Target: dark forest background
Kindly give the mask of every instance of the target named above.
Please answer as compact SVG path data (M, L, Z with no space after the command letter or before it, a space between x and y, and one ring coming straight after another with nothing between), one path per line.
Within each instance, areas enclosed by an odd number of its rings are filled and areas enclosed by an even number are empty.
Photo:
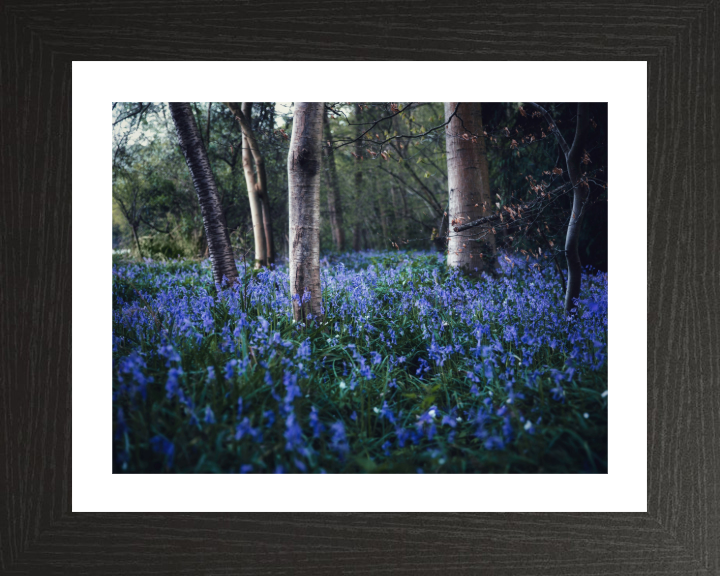
M326 103L330 135L322 144L333 149L344 240L343 250L402 249L443 250L448 224L445 218L448 196L443 103ZM179 147L166 103L132 102L113 104L113 248L152 258L201 258L207 256L207 246L195 190ZM544 120L521 103L482 103L482 107L492 198L502 206L526 199L532 185L548 179L554 168L565 168L563 153ZM242 165L241 127L226 104L200 102L191 104L209 156L236 255L252 257L253 235L247 188ZM287 254L288 214L287 154L292 126L292 103L254 102L250 121L264 159L275 246L281 258ZM591 201L583 223L579 249L583 265L607 271L607 104L590 104L591 125L585 166L590 174ZM562 248L573 196L565 193L546 206L538 223L522 235L497 228L497 244L514 251L543 246L562 262ZM324 162L321 190L321 254L338 252L328 216L328 161ZM545 103L568 143L572 142L577 107L575 103ZM370 128L370 132L358 141L359 135ZM384 121L400 108L403 112ZM405 136L381 143L395 135ZM559 178L568 181L566 170Z

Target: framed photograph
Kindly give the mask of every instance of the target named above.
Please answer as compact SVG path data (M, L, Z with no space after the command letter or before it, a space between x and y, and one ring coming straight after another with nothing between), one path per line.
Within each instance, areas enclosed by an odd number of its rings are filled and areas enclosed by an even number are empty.
M247 6L240 13L210 4L167 12L162 5L148 4L141 18L122 5L4 6L0 13L0 75L3 83L1 167L3 189L9 192L4 219L2 443L5 466L0 523L0 572L40 574L151 573L318 573L398 571L496 574L715 574L720 569L720 393L714 383L714 198L718 191L712 160L717 157L716 4L574 7L547 3L538 13L501 6L464 6L462 31L442 12L431 17L368 4L338 12L336 7ZM476 146L483 125L475 129L472 109L445 100L489 103L476 117L486 121L488 142L500 141L491 162L514 154L540 166L540 155L522 149L546 137L558 159L528 185L539 197L554 200L557 188L607 188L606 269L594 281L596 297L564 305L572 323L605 307L608 328L595 337L590 364L548 365L553 408L533 418L479 335L477 374L451 358L455 351L436 333L424 356L410 357L415 380L399 378L391 331L384 350L354 350L349 341L322 345L345 352L349 367L333 381L333 420L325 403L292 394L294 368L315 360L313 337L293 339L324 311L298 283L278 344L292 351L284 372L241 338L239 354L266 384L272 411L257 396L237 398L238 375L228 344L219 343L212 363L175 364L175 351L166 340L155 346L168 365L147 367L131 316L153 308L134 271L115 256L110 280L110 213L120 209L119 250L136 250L140 258L198 246L159 244L151 230L180 225L158 198L204 202L192 147L198 141L212 163L228 150L243 186L260 177L260 158L243 174L236 148L261 151L263 133L277 138L280 160L267 162L272 179L286 166L290 203L303 175L320 179L313 170L314 144L295 133L297 118L317 118L318 155L335 148L341 189L363 190L362 203L381 207L367 227L392 245L413 235L387 231L412 215L418 228L433 227L432 218L451 212L429 237L442 247L419 263L385 262L390 277L405 265L430 278L439 258L460 257L459 233L479 229L485 251L491 233L509 268L486 271L529 284L532 263L547 264L543 278L571 293L565 262L554 268L553 219L531 244L521 244L509 224L522 231L522 211L546 214L546 200L507 195L498 187L497 211L454 214L452 188L442 196L429 184L439 173L452 180L452 146L440 151L430 135ZM426 137L412 159L424 171L427 216L401 209L391 183L411 173L379 169L403 154L382 142ZM150 280L166 300L192 286L192 273L221 289L230 269L217 268L219 249L205 219L206 253L182 279L160 268ZM232 396L231 445L203 445L171 425L177 415L198 428L223 425L223 401L197 392L214 375ZM131 374L133 383L162 373L162 400L148 409L148 421L126 419L130 392L121 378ZM535 459L533 434L545 426L571 436L576 426L579 450ZM261 267L270 263L272 242L248 234L226 233L235 254L247 252ZM337 247L332 178L323 181L321 242ZM584 123L599 123L607 137L583 147L577 181L568 155ZM376 400L355 410L346 392L356 375L382 388ZM292 236L300 204L281 225L289 228L285 247L277 234L277 256L298 272ZM133 229L131 211L119 205L136 184L153 189ZM126 164L120 185L114 171L119 138L147 148ZM446 363L454 396L423 381ZM318 438L301 446L290 432L294 414ZM605 366L591 383L573 380L573 367ZM164 115L167 138L179 137L179 147L172 151L152 135ZM257 434L291 446L252 454ZM131 136L112 131L133 114L146 126ZM253 219L229 208L223 217L232 231ZM361 185L356 155L378 161ZM460 433L473 418L473 440L460 458ZM264 331L265 312L236 313ZM265 281L275 272L252 272L241 260L241 276ZM142 333L182 319L155 316ZM260 104L246 108L228 100L236 92ZM347 222L357 221L365 207L347 207ZM514 343L516 325L502 325L502 337ZM357 126L379 127L384 131L357 137ZM577 410L576 389L583 389L588 409ZM522 395L542 394L543 385L519 389ZM161 170L171 153L177 174ZM358 239L361 248L375 248L373 236ZM282 430L257 419L284 419ZM276 121L286 104L290 123ZM252 126L263 129L257 150ZM491 163L490 182L503 181ZM459 445L446 452L428 446Z

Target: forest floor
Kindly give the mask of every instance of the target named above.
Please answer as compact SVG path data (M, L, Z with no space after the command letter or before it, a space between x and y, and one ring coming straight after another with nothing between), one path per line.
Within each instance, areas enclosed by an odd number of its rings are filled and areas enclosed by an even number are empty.
M446 269L441 253L360 252L324 258L321 270L325 324L307 327L292 320L287 267L244 272L236 288L216 294L208 261L135 262L120 255L113 257L113 467L115 472L283 473L607 473L607 274L589 272L584 276L578 314L569 322L563 313L561 287L554 270L547 260L500 259L502 273L473 280Z

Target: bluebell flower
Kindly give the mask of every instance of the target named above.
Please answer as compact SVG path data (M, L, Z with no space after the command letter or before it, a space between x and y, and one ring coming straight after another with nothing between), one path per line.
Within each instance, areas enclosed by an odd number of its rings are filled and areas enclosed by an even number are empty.
M286 419L286 430L284 434L286 441L286 450L291 451L295 450L304 451L305 445L302 435L302 430L296 418L294 413L290 413Z
M238 359L230 359L225 366L225 379L230 380L235 376L235 368L238 364Z
M396 427L396 436L398 440L398 446L403 449L410 433L405 429L401 427Z
M213 412L209 405L207 405L205 411L204 422L209 424L213 424L216 423L216 420Z
M361 376L368 380L373 379L374 375L372 371L363 358L362 357L358 360L360 361L359 371Z
M504 449L505 445L503 439L499 436L490 436L486 441L484 445L487 450L500 450Z
M307 339L302 342L298 348L297 353L295 357L297 358L304 359L310 358L311 352L311 348L310 341L311 340Z
M434 417L436 414L437 407L434 406L429 409L417 417L416 428L420 431L424 432L429 440L432 440L436 432L436 427L434 421Z
M341 457L346 456L349 451L349 446L346 435L344 425L340 420L331 425L331 431L332 435L331 442L331 447L339 453Z
M450 426L451 428L455 428L457 425L457 418L454 413L450 413L452 414L442 416L441 425L445 426L446 425Z
M256 441L260 441L262 437L259 429L253 428L248 417L245 417L236 427L235 439L239 441L245 436L247 435L251 437Z
M302 396L301 390L297 384L297 375L296 375L285 370L283 378L283 383L286 390L286 395L284 399L285 405L289 410L294 399Z
M172 362L180 362L181 359L179 354L170 343L166 345L160 347L158 351L161 356L167 358L166 367L170 367Z
M387 401L384 401L383 405L380 411L380 415L389 421L390 423L395 424L396 420L394 415L392 411L389 407Z
M563 387L558 383L556 386L550 389L552 396L553 400L565 402L565 395Z
M157 435L150 439L150 444L154 452L162 454L165 456L166 462L168 469L172 468L175 451L175 447L173 443L163 436Z
M275 415L273 411L272 410L268 410L263 413L263 417L267 420L266 428L271 428L273 425L275 421Z
M311 409L310 418L309 416L311 426L313 430L313 438L318 438L324 429L324 427L319 420L319 415L317 410L315 406L312 406Z
M180 378L183 374L183 370L180 368L171 368L168 373L168 377L166 385L167 396L168 400L178 396L182 399L185 397L180 387Z

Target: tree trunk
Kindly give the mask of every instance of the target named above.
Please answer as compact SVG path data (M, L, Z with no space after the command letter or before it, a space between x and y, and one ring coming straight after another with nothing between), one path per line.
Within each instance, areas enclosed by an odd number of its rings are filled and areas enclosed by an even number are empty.
M548 111L538 104L533 102L527 102L541 112L550 126L550 130L554 133L560 147L564 154L569 175L573 188L573 205L566 235L565 251L568 264L568 276L565 297L565 311L569 316L575 312L575 300L580 296L582 268L579 253L579 238L581 225L587 206L589 191L589 184L582 179L583 174L580 166L584 152L585 142L589 128L589 105L585 103L578 103L577 110L577 119L575 136L571 149L568 145Z
M325 169L326 181L328 192L328 210L334 244L337 251L340 252L344 249L344 244L345 240L343 226L342 210L335 162L334 157L332 134L330 128L326 110L324 116L324 136L325 142L323 146L325 151Z
M392 184L390 187L390 196L392 203L393 214L392 217L392 231L395 236L391 236L391 240L397 242L404 239L405 233L405 218L400 208L395 188Z
M221 207L217 189L203 142L189 103L183 102L170 102L169 106L181 148L189 168L200 206L211 260L215 285L221 287L225 278L230 284L236 281L238 274L228 233Z
M573 185L573 203L572 212L567 230L565 248L568 265L568 277L565 301L565 311L570 314L574 312L575 306L575 300L579 297L581 285L582 268L579 253L579 238L582 221L585 213L589 190L588 184L582 180L581 162L589 125L589 108L587 103L579 103L577 109L577 118L576 131L572 147L566 157L566 162L570 178Z
M446 128L446 143L449 190L449 201L448 218L451 223L467 223L490 214L490 201L489 178L481 113L481 105L477 103L461 103L445 102L445 119L449 118L457 108L457 112ZM490 267L495 253L495 236L487 230L479 237L466 233L454 233L450 235L447 260L448 266L466 269L469 273L479 272Z
M319 210L322 128L324 103L296 102L288 160L290 243L289 267L290 289L293 300L293 314L296 321L303 321L311 317L317 320L322 316L319 256L320 215Z
M361 200L361 189L363 178L363 174L360 165L363 155L363 148L362 141L358 139L355 143L355 155L356 170L354 178L355 180L355 187L354 194L356 213ZM360 251L362 237L361 226L358 215L356 216L353 234L353 251ZM362 120L362 111L359 104L355 102L355 121L359 124ZM359 138L363 131L362 126L358 125L356 131L356 137Z
M243 134L250 148L255 165L256 173L256 190L262 206L262 223L265 239L266 261L268 265L275 263L276 254L268 191L267 190L267 180L265 164L252 128L252 103L243 102L242 107L244 118L241 124L243 130Z
M263 224L262 204L259 191L260 186L253 167L253 158L252 145L248 133L252 134L248 119L245 114L248 108L241 109L241 106L236 103L226 103L240 124L242 136L242 162L250 208L255 251L255 269L259 268L267 264L268 259L265 232Z
M208 109L206 127L206 146L208 151L209 151L210 141L210 136L211 116L212 102L208 102Z
M381 225L382 237L382 249L387 249L389 245L389 235L387 222L386 205L386 200L381 196L383 195L378 195L378 213Z
M137 232L137 227L136 225L132 225L131 227L138 251L140 258L143 259L143 255Z

